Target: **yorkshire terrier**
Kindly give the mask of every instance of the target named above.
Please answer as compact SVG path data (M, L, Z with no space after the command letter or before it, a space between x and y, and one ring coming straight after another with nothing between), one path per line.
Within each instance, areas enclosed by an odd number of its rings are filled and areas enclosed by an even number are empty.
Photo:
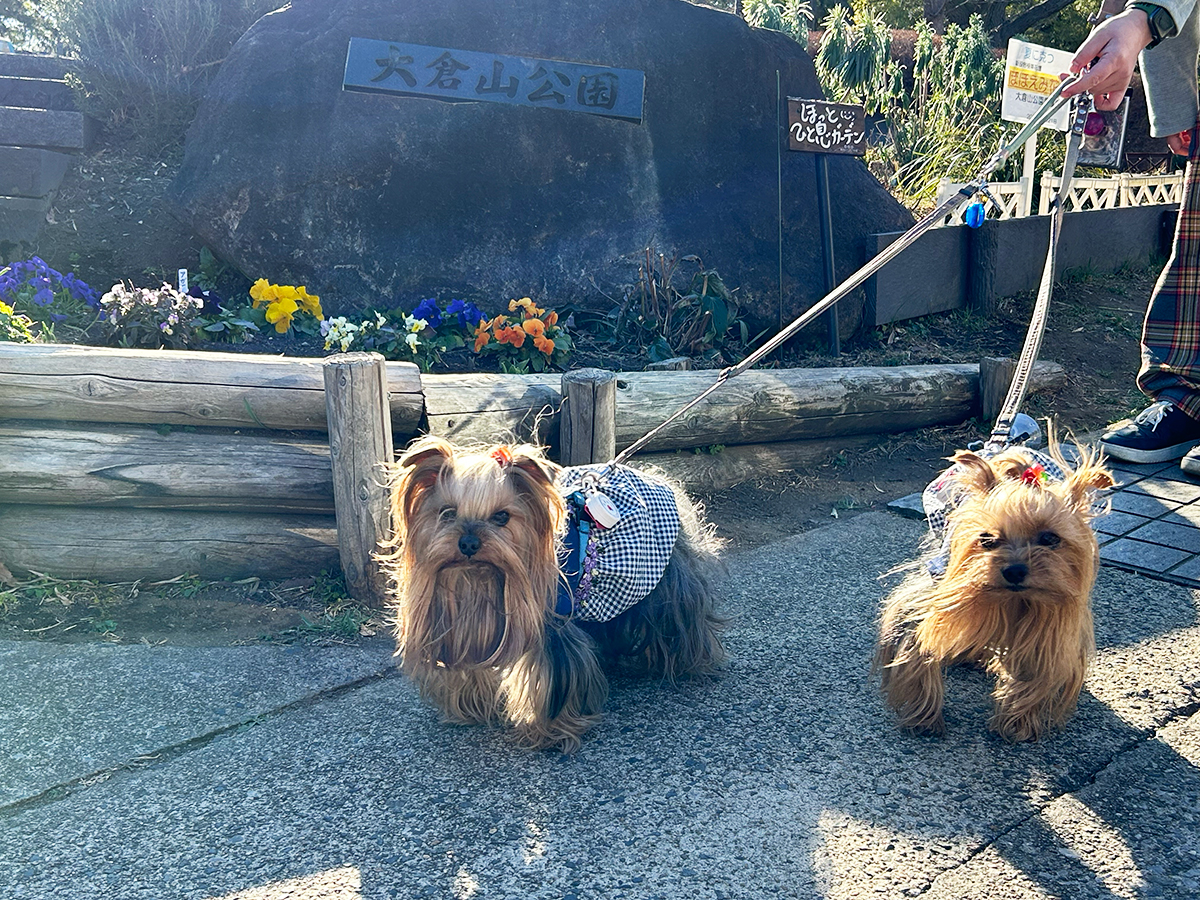
M976 662L995 678L990 729L1012 742L1031 740L1060 725L1073 713L1095 643L1090 598L1099 563L1098 543L1089 522L1107 509L1097 502L1097 493L1114 485L1113 477L1088 450L1072 470L1051 437L1049 455L1023 447L1008 448L989 457L964 450L952 457L953 465L928 487L923 495L931 529L928 552L905 568L908 573L884 603L876 661L887 702L907 729L943 733L944 668L957 662Z
M382 559L391 576L394 622L402 668L450 722L507 724L523 746L575 751L583 734L597 722L607 699L608 683L601 661L624 663L642 673L670 680L712 670L724 657L712 587L719 544L700 512L678 489L657 477L623 466L559 467L530 444L465 450L432 435L418 440L398 462L392 485L393 540Z

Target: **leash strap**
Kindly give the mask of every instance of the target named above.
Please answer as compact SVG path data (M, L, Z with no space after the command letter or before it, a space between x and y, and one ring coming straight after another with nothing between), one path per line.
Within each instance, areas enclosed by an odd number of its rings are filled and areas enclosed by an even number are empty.
M926 232L946 218L984 189L991 174L1038 131L1040 127L1071 100L1061 97L1063 90L1081 77L1077 75L1063 80L1040 107L1032 119L1006 144L1000 147L986 162L974 179L928 214L775 336L736 365L721 370L716 381L695 398L621 452L608 464L607 471L625 462L649 443L655 435L692 409L721 387L725 382L753 366L857 288ZM1056 249L1052 243L1051 253Z
M1013 424L1024 399L1033 367L1038 357L1048 315L1049 302L1053 291L1057 258L1066 198L1073 177L1082 140L1087 116L1092 110L1090 95L1083 94L1077 106L1068 137L1062 178L1051 209L1048 251L1035 305L1022 350L1007 394L987 445L990 449L999 449L1010 443Z

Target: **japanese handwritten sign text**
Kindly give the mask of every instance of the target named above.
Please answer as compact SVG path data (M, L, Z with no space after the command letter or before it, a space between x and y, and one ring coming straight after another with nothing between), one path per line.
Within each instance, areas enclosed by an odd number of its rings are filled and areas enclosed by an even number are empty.
M345 90L411 95L451 101L480 101L581 112L637 122L641 121L645 76L641 71L577 63L519 57L360 38L350 38L343 84Z
M1014 39L1008 42L1007 59L1001 101L1001 119L1013 122L1028 122L1059 84L1059 73L1068 71L1073 54ZM1065 106L1045 125L1064 132L1069 126L1070 110Z
M866 154L865 116L863 107L799 98L788 98L788 117L789 149L801 151L862 156Z

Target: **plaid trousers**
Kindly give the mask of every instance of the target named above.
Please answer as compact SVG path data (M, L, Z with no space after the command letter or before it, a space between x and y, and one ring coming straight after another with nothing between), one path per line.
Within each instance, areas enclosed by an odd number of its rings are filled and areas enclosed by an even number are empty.
M1178 220L1171 256L1152 292L1143 327L1141 366L1136 383L1144 393L1157 400L1170 400L1194 419L1200 420L1200 121L1192 131Z

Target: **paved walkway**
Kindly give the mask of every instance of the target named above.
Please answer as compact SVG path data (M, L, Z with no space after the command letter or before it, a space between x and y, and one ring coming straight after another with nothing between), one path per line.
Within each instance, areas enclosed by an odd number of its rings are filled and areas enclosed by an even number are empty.
M1146 574L1190 587L1200 588L1200 484L1184 475L1176 462L1140 466L1111 459L1109 463L1121 486L1113 495L1112 512L1095 523L1101 542L1101 560L1105 564Z
M948 733L940 739L903 734L885 709L869 672L884 571L914 554L925 525L887 513L871 512L732 557L722 591L731 614L729 666L719 677L678 687L618 678L604 719L574 757L517 750L496 730L442 724L394 667L386 641L352 648L254 646L199 648L0 642L0 896L5 900L358 900L385 898L604 900L848 900L913 897L959 900L1194 898L1200 892L1200 594L1132 572L1103 568L1094 595L1099 650L1077 712L1062 732L1036 744L1008 745L986 732L990 684L978 670L954 669L948 678Z

